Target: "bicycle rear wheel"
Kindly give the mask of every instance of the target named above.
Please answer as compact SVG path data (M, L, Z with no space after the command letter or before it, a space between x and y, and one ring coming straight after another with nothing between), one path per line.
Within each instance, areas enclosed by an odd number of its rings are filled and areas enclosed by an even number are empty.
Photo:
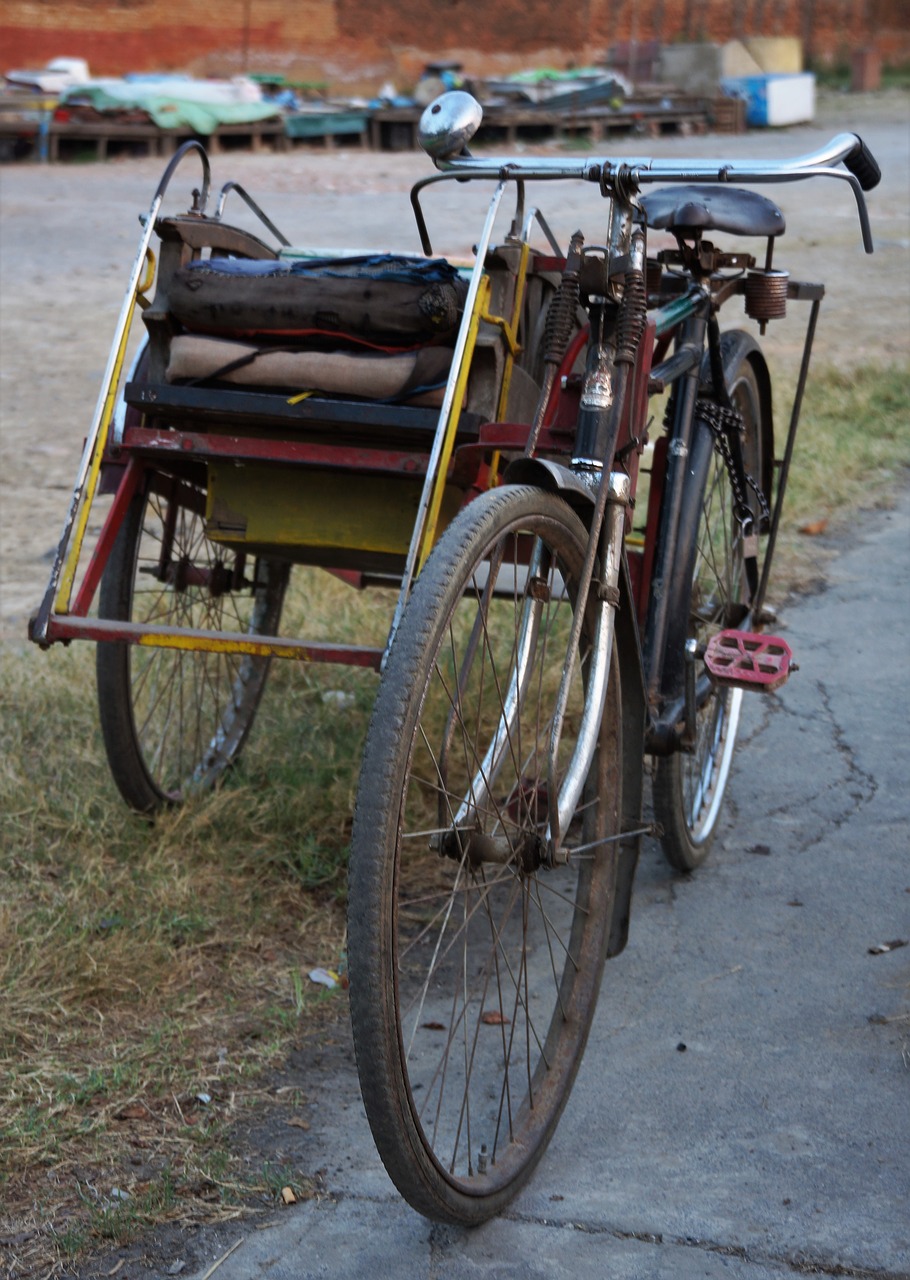
M680 527L679 564L684 567L673 581L667 648L682 654L688 639L704 645L718 630L748 625L742 533L734 515L732 487L726 465L714 446L714 436L708 427L699 423L691 454L689 488L684 496ZM697 716L693 749L657 759L653 785L654 815L662 831L660 842L667 860L676 869L688 873L703 863L712 845L726 789L738 731L742 690L710 686L704 674ZM744 354L727 374L732 403L743 418L742 446L745 471L761 483L763 472L763 403L753 363ZM761 518L757 496L749 494L756 530Z
M162 806L181 802L189 792L211 789L238 756L250 731L269 671L268 657L102 642L97 647L96 668L101 729L113 778L128 805L140 812L152 812ZM163 476L133 499L114 545L99 591L99 615L105 619L256 635L277 633L289 568L277 561L258 560L248 564L244 556L214 545L204 530L205 491L191 483Z
M364 1104L381 1157L401 1193L419 1211L436 1220L473 1225L498 1212L526 1181L546 1146L570 1091L593 1017L609 935L621 804L621 723L618 669L615 651L597 751L574 823L562 840L571 851L567 864L549 868L540 863L548 812L548 742L586 542L585 528L561 499L526 487L492 491L472 502L442 538L418 580L390 655L366 744L352 838L348 936L352 1025ZM555 774L559 785L578 730L594 612L586 620Z

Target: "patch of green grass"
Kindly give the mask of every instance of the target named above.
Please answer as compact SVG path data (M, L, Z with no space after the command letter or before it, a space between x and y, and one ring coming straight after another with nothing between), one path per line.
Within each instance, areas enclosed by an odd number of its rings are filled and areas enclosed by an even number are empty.
M810 374L788 483L772 582L776 580L779 589L793 590L808 585L823 573L824 559L818 549L818 534L843 532L858 512L888 505L897 488L906 484L910 461L910 369L897 366L881 367L865 366L848 372L820 366ZM793 388L775 387L775 422L776 450L783 452Z
M879 368L868 366L845 372L825 367L812 374L807 392L793 467L789 497L798 520L821 508L832 512L879 505L881 497L892 489L910 460L910 369L897 367ZM779 434L785 424L778 424Z
M118 1244L128 1243L145 1227L169 1217L177 1205L179 1185L170 1169L166 1168L152 1182L130 1192L117 1186L101 1197L82 1190L82 1201L87 1217L88 1229L95 1239Z

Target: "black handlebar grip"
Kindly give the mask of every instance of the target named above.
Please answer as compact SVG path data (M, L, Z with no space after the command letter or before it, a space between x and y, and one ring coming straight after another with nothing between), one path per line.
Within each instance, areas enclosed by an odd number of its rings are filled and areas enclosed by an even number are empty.
M857 136L856 144L850 153L844 158L844 163L847 168L859 181L860 185L864 191L870 191L878 185L881 179L881 171L877 162L869 149L861 139Z

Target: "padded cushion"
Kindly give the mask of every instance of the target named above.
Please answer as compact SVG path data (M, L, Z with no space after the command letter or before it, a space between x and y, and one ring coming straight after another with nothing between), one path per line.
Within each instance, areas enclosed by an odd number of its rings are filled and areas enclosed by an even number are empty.
M655 229L682 230L718 230L732 234L767 237L782 234L786 228L782 212L772 201L756 192L717 184L672 186L650 192L641 198L649 226Z
M380 254L355 258L254 261L238 259L197 260L176 271L168 290L168 308L172 315L189 331L242 337L265 336L346 336L396 348L451 338L458 329L469 284L447 261Z
M449 348L435 346L389 354L340 351L318 351L251 344L198 335L178 335L172 341L166 377L168 382L194 382L215 381L244 386L275 387L296 391L311 391L377 400L413 400L437 389L446 381L452 354Z

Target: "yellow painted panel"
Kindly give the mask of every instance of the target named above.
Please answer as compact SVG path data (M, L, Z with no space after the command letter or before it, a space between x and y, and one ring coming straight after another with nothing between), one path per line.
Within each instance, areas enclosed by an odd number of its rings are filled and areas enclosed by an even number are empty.
M210 466L206 516L208 533L214 540L291 547L336 548L393 554L407 554L422 489L422 477L359 475L253 465L214 464ZM443 505L443 522L447 524L462 503L461 490L447 485Z

